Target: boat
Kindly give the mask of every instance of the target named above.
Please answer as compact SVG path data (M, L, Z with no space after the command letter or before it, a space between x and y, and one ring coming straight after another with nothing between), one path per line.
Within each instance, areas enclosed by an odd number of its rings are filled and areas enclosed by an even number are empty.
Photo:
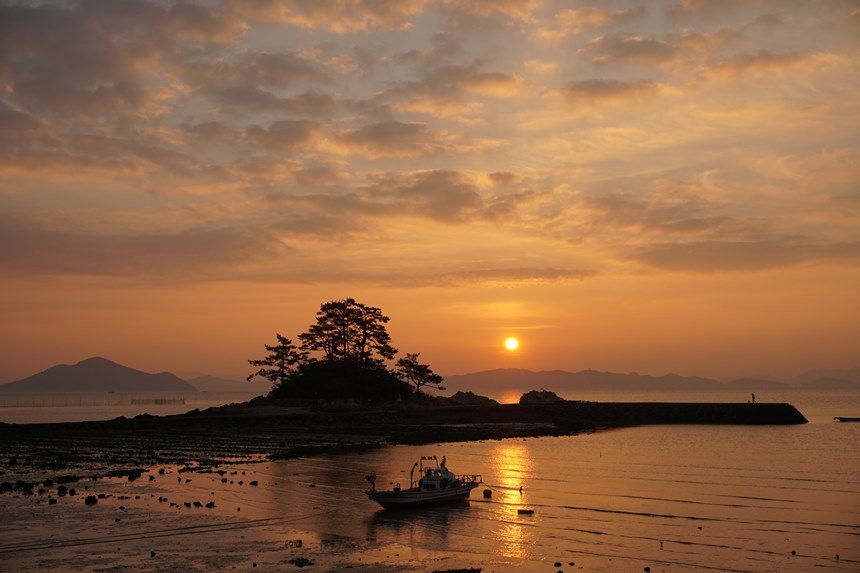
M377 502L385 509L411 507L466 500L472 490L478 487L482 480L480 475L455 475L447 466L445 457L439 462L435 456L423 456L415 463L410 471L410 486L404 490L398 482L392 490L378 491L375 484L376 474L365 476L369 486L366 492L370 500ZM414 479L416 467L418 471L418 480Z
M834 421L841 422L860 422L860 417L834 417Z

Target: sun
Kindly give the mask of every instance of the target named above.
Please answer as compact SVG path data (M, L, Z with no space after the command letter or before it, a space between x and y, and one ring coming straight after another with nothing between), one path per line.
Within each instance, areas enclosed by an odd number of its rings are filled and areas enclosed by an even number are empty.
M515 337L510 337L505 340L504 344L505 348L511 351L516 350L519 346L519 342Z

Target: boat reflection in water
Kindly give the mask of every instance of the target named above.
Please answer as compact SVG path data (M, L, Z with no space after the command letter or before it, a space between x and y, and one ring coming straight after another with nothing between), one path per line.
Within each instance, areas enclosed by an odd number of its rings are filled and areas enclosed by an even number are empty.
M387 509L412 507L424 505L467 500L472 489L476 488L482 481L480 475L456 475L447 468L445 456L439 463L436 456L422 456L419 462L415 463L410 471L410 487L403 490L398 483L392 490L378 491L375 486L376 474L371 474L366 477L369 487L366 493L371 500L375 501ZM417 482L415 478L415 468L419 469Z

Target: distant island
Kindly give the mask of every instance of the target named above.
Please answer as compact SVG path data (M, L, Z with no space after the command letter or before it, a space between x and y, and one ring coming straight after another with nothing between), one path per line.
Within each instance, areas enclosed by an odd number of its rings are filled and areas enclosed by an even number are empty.
M13 392L196 392L197 388L172 373L166 372L151 374L130 368L101 357L93 357L71 365L57 365L23 379L0 385L0 392L6 393Z

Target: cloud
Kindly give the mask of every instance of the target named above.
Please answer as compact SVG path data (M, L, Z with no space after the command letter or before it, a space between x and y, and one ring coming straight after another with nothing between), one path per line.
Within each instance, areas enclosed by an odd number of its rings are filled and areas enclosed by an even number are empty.
M469 98L509 98L517 95L523 90L524 82L520 76L511 73L482 71L482 62L474 62L467 65L452 65L421 69L420 78L415 81L401 83L380 93L376 98L381 101L396 101L398 109L427 112L443 117L466 115L469 110L478 111L483 110L483 102L479 99L473 103Z
M713 2L709 0L680 0L671 11L671 15L678 17L689 17L697 15L710 16L717 16L732 12L740 8L745 8L757 4L761 4L764 2L749 2L749 0L722 0L719 2Z
M180 4L170 6L139 0L118 3L107 1L92 0L74 4L48 3L36 5L0 5L0 51L5 82L14 101L23 108L58 114L98 114L118 111L133 112L152 103L153 99L164 95L164 90L148 85L149 76L160 72L161 65L178 57L188 42L209 45L220 45L237 39L245 29L225 14L203 6Z
M4 101L0 99L0 133L11 135L9 136L22 135L34 131L41 126L41 122L30 114L23 111L17 110Z
M540 38L555 41L564 40L572 36L576 36L588 29L595 28L606 28L629 23L646 17L648 12L646 7L639 7L611 12L595 8L586 8L562 10L554 15L551 22L542 24L537 33Z
M731 216L710 214L711 206L706 202L694 196L657 197L653 196L646 198L627 193L611 193L586 198L583 202L584 206L594 212L597 218L594 224L599 227L628 228L636 229L646 232L657 232L675 234L698 234L723 229L735 225L735 220Z
M214 58L192 61L182 66L180 71L183 79L194 87L226 85L248 85L272 88L287 88L299 83L329 82L331 78L328 72L317 63L307 57L293 52L286 51L277 53L265 52L255 52L242 54L231 61L223 58Z
M332 114L338 106L339 100L336 96L314 92L309 92L289 97L280 97L273 93L252 85L240 84L236 85L221 85L207 90L207 94L215 100L229 108L243 108L247 110L279 111L299 115L318 117L324 117Z
M707 241L683 243L665 243L642 247L629 258L653 268L671 271L683 271L703 273L757 271L792 266L804 263L835 261L860 261L860 242L814 243L806 240L789 238L781 240L741 241Z
M462 271L419 273L396 273L386 277L386 281L389 285L404 287L439 287L446 288L482 284L507 285L505 286L536 284L547 284L573 280L580 281L588 279L598 275L596 271L589 269L579 269L544 267L489 267L474 270Z
M468 172L440 170L370 174L363 183L352 183L348 174L336 166L322 165L316 170L305 171L295 167L292 172L296 180L309 186L314 191L304 194L284 191L271 193L265 197L268 212L277 213L278 229L286 234L309 237L328 241L369 232L393 224L397 219L418 217L449 225L464 225L476 221L514 221L523 207L544 196L542 192L526 189L494 195L482 192L482 185L514 185L520 178L510 173L485 175ZM342 184L348 181L352 184L346 192ZM327 186L331 188L321 192Z
M407 123L394 120L386 120L378 123L366 125L358 129L348 131L340 137L340 143L350 152L362 154L372 158L387 157L411 157L437 154L445 147L439 136L430 131L425 123Z
M166 277L180 275L190 276L196 273L241 266L265 255L269 249L263 237L250 235L232 228L200 229L164 234L141 234L99 233L51 228L43 222L14 215L0 214L0 270L11 275L85 275L108 276L153 276Z
M531 203L537 199L547 194L529 189L525 190L498 195L486 201L486 205L482 213L483 218L493 221L511 220L519 211L524 206Z
M590 104L613 103L625 102L655 96L659 91L659 84L646 80L632 81L593 79L592 80L572 81L566 84L562 90L563 94L571 104L585 103Z
M666 41L638 36L602 36L590 41L582 51L586 54L591 54L595 63L602 64L629 62L648 65L659 65L673 61L678 57L680 50L678 46Z
M252 125L246 128L246 135L261 146L278 151L296 150L311 145L317 137L321 126L317 123L306 120L281 120L271 123L268 128L257 125Z
M434 67L420 66L419 80L400 83L378 94L375 99L389 105L394 111L426 114L438 118L454 118L467 125L478 123L478 118L485 109L488 98L499 99L512 98L522 93L526 84L520 76L512 73L484 71L482 62L474 62L467 65L451 65Z
M745 74L779 73L798 66L811 64L818 59L815 55L807 55L795 53L775 53L766 50L753 53L744 53L727 60L719 61L710 66L710 71L716 75L729 76L735 76Z
M301 0L228 0L231 9L244 18L260 22L275 23L310 29L321 29L340 34L364 32L374 29L387 30L404 30L410 28L412 19L423 10L429 0L405 0L389 1L367 0L315 0L310 2Z
M450 11L473 16L488 17L498 14L510 18L524 21L529 19L538 5L537 0L442 0L443 6Z
M461 222L471 215L480 211L483 203L477 188L464 174L451 171L438 170L402 175L398 174L378 176L366 189L370 199L392 207L402 213L425 216L435 220L446 222Z
M303 240L314 239L328 243L336 242L345 244L351 239L374 228L374 217L386 211L385 207L368 201L357 193L327 194L316 193L307 195L277 194L266 197L267 207L276 218L271 228L284 237L298 237Z
M348 169L348 164L331 161L319 161L315 162L310 162L295 170L293 174L297 182L303 185L315 188L320 188L333 186L350 179L350 173Z
M230 142L238 141L242 136L241 132L224 122L216 120L183 125L183 130L194 137L209 142L213 141Z

